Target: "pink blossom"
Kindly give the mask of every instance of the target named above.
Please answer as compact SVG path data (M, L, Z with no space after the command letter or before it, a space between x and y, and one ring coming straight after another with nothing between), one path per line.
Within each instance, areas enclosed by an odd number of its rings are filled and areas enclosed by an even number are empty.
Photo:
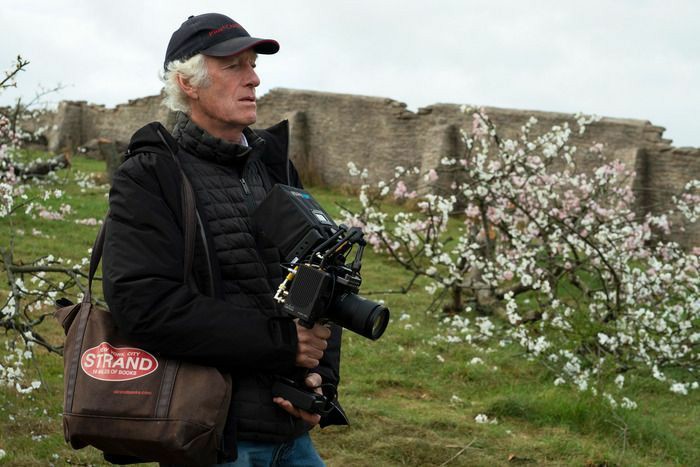
M488 170L491 172L498 172L501 168L501 163L498 161L491 161L488 166Z
M394 192L394 197L398 199L405 197L407 193L407 188L404 182L403 181L399 181L396 186L396 188Z
M487 126L481 117L477 112L472 115L472 134L476 137L482 136L488 133Z
M349 227L356 227L363 228L364 230L365 224L365 223L361 221L361 220L354 216L349 218L345 219L345 223L349 224Z
M489 206L487 210L487 216L488 220L494 224L495 224L499 223L501 219L502 213L500 210L498 210L491 206Z
M626 166L625 165L622 161L618 160L614 160L611 165L612 165L612 168L617 175L621 175L625 173Z
M381 240L379 236L375 234L370 234L366 236L367 240L367 241L372 247L376 249L381 246Z
M533 167L537 167L541 165L541 158L537 156L528 156L527 160L527 164L528 164Z
M685 193L680 197L684 200L683 201L689 204L695 204L700 203L700 195L696 195L691 193Z
M48 220L61 220L63 219L63 215L59 213L50 211L43 209L37 214L41 217Z
M602 143L596 143L589 148L589 150L591 153L595 153L599 154L603 152L603 149L604 147Z
M472 204L471 204L466 208L465 213L465 215L470 218L475 218L480 216L480 211L478 207Z
M513 279L514 275L515 274L511 271L505 271L504 273L503 271L502 277L504 280L509 281Z
M432 183L433 182L437 181L439 177L435 169L430 169L430 170L427 175L427 180Z
M566 214L565 212L560 210L557 208L553 208L550 212L550 216L560 219L558 220L562 220L566 218Z
M658 218L656 224L666 235L670 234L670 226L668 220L666 216L661 216L663 217Z
M75 223L84 225L93 226L97 225L98 221L94 218L88 218L84 219L76 220Z

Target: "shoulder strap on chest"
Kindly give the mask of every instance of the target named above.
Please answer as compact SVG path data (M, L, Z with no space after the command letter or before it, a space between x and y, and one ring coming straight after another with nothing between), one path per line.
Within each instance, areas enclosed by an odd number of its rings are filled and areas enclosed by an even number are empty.
M181 187L183 226L185 245L185 256L183 272L183 281L188 283L191 279L195 245L196 225L198 214L196 209L194 192L188 179L183 171L176 153L178 148L177 143L167 130L158 122L154 122L145 126L134 134L126 154L127 158L139 153L148 152L167 155L173 158L180 171L182 183ZM83 300L89 302L91 297L91 285L102 255L105 233L103 228L107 225L103 222L92 249L88 281L88 290ZM105 217L109 216L109 210Z

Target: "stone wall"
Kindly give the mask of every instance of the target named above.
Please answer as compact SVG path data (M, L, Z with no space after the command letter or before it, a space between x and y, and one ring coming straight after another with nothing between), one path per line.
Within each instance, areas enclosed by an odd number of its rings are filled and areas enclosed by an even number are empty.
M439 104L419 109L416 113L408 111L404 104L390 99L279 89L275 89L260 99L258 124L267 127L282 118L288 118L293 114L303 113L307 129L306 142L312 153L308 155L309 161L319 172L322 183L350 183L346 165L349 160L361 167L370 167L372 176L383 178L392 173L395 165L429 167L434 166L443 157L457 155L460 150L460 129L469 130L472 122L470 117L462 112L458 104ZM590 146L597 143L604 143L606 158L619 159L633 166L639 149L670 149L669 141L662 139L663 128L654 126L645 121L605 118L591 125L583 137L575 133L571 140L584 155ZM547 129L566 122L576 129L574 116L570 114L493 108L486 107L485 111L495 123L503 137L515 137L531 115L539 119L538 128ZM588 157L582 165L585 169L600 162Z
M301 165L323 184L347 184L351 182L348 174L347 163L353 160L359 167L371 167L372 173L379 177L392 172L396 165L414 165L421 160L423 150L415 147L417 122L414 114L405 111L405 105L389 99L313 92L276 89L263 96L259 101L258 122L259 127L268 127L282 119L289 119L296 137L302 136L306 154L292 154L296 158L301 156L304 160ZM304 125L303 136L295 127Z
M171 127L174 121L174 114L160 104L163 99L160 95L131 100L125 104L119 105L112 109L99 105L88 104L84 101L64 101L59 104L54 119L54 130L49 133L48 142L49 151L57 152L66 149L73 150L78 147L100 138L106 138L117 142L123 145L127 143L134 132L144 125L153 121L160 121Z
M403 103L387 98L284 89L277 88L258 99L258 127L268 127L285 118L290 122L290 154L307 182L336 186L351 185L353 181L348 174L347 163L352 161L362 168L367 167L373 180L391 177L396 166L429 168L436 166L441 158L458 156L461 150L460 129L471 130L472 118L461 111L461 106L454 104L436 104L411 112ZM690 180L700 178L700 148L675 148L662 136L665 129L642 120L604 118L590 126L583 136L574 131L571 143L577 146L581 159L578 164L586 171L601 161L588 155L588 148L597 143L603 144L606 160L618 159L637 170L637 177L630 182L638 193L638 213L657 212L670 206L672 195ZM61 102L54 118L55 130L48 135L49 148L54 151L83 145L98 138L106 138L125 144L135 130L149 122L157 120L171 128L175 116L161 105L162 96L151 96L134 100L111 109L82 102ZM485 107L485 111L496 125L502 137L515 137L530 116L536 116L541 132L566 121L576 130L575 117L571 114ZM675 238L687 246L700 244L700 222L677 234Z
M640 150L636 163L637 180L635 182L637 209L639 213L654 212L652 213L667 212L672 208L672 198L688 182L695 179L700 179L700 148L665 148L657 150ZM700 246L700 221L692 224L686 224L683 230L673 229L671 239L687 246ZM680 213L676 213L670 217L671 225L683 225L683 220Z

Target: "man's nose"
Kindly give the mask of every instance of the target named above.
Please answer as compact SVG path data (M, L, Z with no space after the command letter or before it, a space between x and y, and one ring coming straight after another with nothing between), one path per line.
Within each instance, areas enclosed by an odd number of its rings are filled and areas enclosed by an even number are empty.
M260 85L260 79L255 70L251 65L249 68L249 72L247 78L247 85L249 86L256 87Z

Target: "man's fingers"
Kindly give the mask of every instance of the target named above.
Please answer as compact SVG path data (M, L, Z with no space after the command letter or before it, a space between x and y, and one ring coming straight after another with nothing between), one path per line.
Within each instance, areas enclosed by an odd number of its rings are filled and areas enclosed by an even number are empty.
M277 403L279 406L292 415L303 420L308 423L312 425L317 425L320 421L320 415L316 414L312 414L303 410L298 409L295 407L288 401L280 397L273 398L273 402Z
M320 360L323 356L323 352L315 348L304 345L299 345L299 350L297 354L296 363L299 366L306 368L314 368L320 364Z
M319 324L316 324L312 329L314 335L324 340L328 339L331 335L331 333L330 328Z
M296 364L301 367L311 369L316 368L320 363L321 362L317 359L310 358L302 356L298 356L296 360Z
M326 340L318 337L313 334L309 333L299 333L298 339L300 344L308 345L321 350L325 350L327 348L328 344Z
M317 414L312 414L304 411L300 411L301 418L306 422L314 426L320 423L321 416Z
M316 347L305 344L299 344L299 353L307 357L317 359L321 359L323 356L323 350L321 350Z
M305 368L314 368L318 366L324 352L328 346L327 338L330 337L330 329L317 323L313 328L309 329L302 326L297 323L296 324L297 329L298 343L296 362L297 365Z
M330 331L325 327L318 325L311 329L304 328L297 323L297 334L299 343L307 344L323 350L327 348L327 343L326 339L330 336Z
M317 373L311 373L306 377L305 382L305 384L310 388L315 389L320 387L322 383L322 376Z
M327 349L328 345L328 344L327 340L323 339L317 339L313 341L312 345L318 349L322 350L322 351Z

